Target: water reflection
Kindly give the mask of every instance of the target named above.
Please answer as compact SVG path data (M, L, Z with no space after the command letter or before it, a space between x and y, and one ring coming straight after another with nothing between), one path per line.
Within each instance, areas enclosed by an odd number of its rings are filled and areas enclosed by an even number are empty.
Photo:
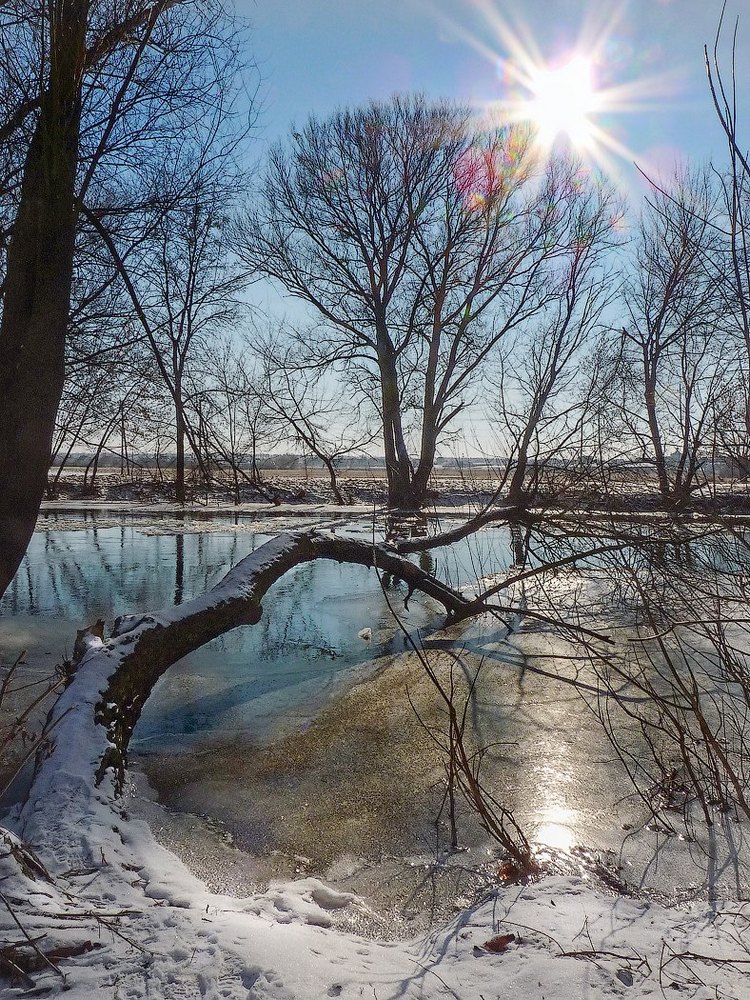
M176 544L175 559L175 587L174 604L178 605L182 604L184 589L185 560L184 547L184 534L177 534L175 537Z
M512 564L515 569L521 570L525 568L529 555L529 549L532 531L532 527L531 523L522 524L518 521L513 521L509 523L510 540L512 555Z
M427 538L430 533L430 522L426 516L418 513L403 514L399 513L387 513L385 521L384 537L387 542L395 542L405 539Z
M218 581L229 566L251 552L270 536L232 533L152 533L125 521L117 526L100 527L89 519L83 519L81 528L74 527L68 517L64 528L35 532L23 563L0 605L2 615L40 615L76 623L76 628L100 616L110 621L116 615L139 609L154 609L173 604L202 592Z
M539 843L556 850L569 851L576 844L581 825L581 818L578 811L569 807L572 776L570 770L571 762L566 747L559 747L558 764L549 759L542 760L534 770L534 783L539 795L539 802L537 803L538 823L534 838Z
M153 515L149 526L121 517L115 525L106 517L83 513L74 517L46 517L33 537L28 553L0 606L3 616L46 616L80 626L100 616L108 620L122 613L179 604L214 585L228 569L276 532L267 522L259 529L238 522L238 515L212 518L196 526L196 515L165 518L163 524ZM647 566L665 581L674 570L704 581L734 575L742 583L750 565L746 532L713 532L704 538L687 528L669 538L659 525L593 525L566 520L528 520L490 526L447 547L418 552L414 557L422 569L458 588L489 584L510 570L514 573L567 560L611 541L615 549L586 559L584 567L605 570L625 605L628 576ZM314 590L324 600L356 604L363 592L380 606L374 618L381 619L384 606L377 600L378 584L374 576L353 567L341 569L345 579L335 578L323 562L298 569L293 592L309 592L277 635L269 633L266 621L266 652L297 628L297 641L336 648L340 639L326 643L321 626L336 628L335 615L321 622L319 609L311 599ZM423 518L389 519L379 529L381 533L422 538L425 532L447 531L462 522L452 517L429 523ZM343 522L337 530L359 537L372 537L372 523ZM287 605L272 617L284 622L293 604L292 589L282 584L280 590ZM576 563L566 562L565 574L576 575ZM351 610L347 613L347 629L354 621ZM618 569L626 570L621 580L615 580ZM392 580L385 580L387 586L399 587Z
M319 561L301 565L281 579L266 595L262 621L254 628L240 628L219 638L174 665L151 694L135 737L151 747L179 746L182 737L220 738L230 733L265 739L282 718L315 710L337 679L389 652L403 649L403 638L396 633L376 575L362 567ZM10 620L50 623L38 631L50 647L50 625L56 624L59 654L70 647L76 630L100 616L110 623L118 615L137 610L154 610L187 600L216 584L226 571L270 537L270 533L233 530L232 520L215 519L200 532L169 518L163 522L163 534L152 527L124 522L116 525L88 517L66 518L61 527L35 533L23 564L1 604L0 651L13 649ZM426 602L414 597L405 616L410 626L425 626L435 617ZM364 628L372 629L373 643L364 643L357 634Z
M176 664L164 677L147 704L136 734L135 746L157 752L222 743L234 748L245 739L263 741L273 736L281 719L299 729L350 671L369 669L378 656L403 648L376 575L364 568L321 561L301 566L278 582L264 600L265 613L258 627L231 632ZM585 803L605 804L597 821L601 828L612 824L613 785L609 763L590 752L601 733L580 702L581 692L597 696L586 655L557 641L547 647L527 628L537 646L512 646L500 621L460 636L468 655L484 659L488 679L486 700L470 705L472 728L488 746L501 735L505 748L497 760L497 786L505 793L513 783L520 817L541 843L566 850L594 825ZM252 527L235 516L212 519L196 531L193 517L149 525L84 516L50 523L51 530L37 532L19 573L0 606L5 634L26 635L19 623L34 620L48 642L52 625L69 644L75 629L99 616L109 619L124 612L158 608L189 599L217 582L226 570L269 538L273 526ZM421 567L457 587L477 588L538 567L559 562L542 595L562 608L566 594L576 616L620 615L631 624L644 596L633 584L648 572L649 586L673 600L676 587L703 594L736 578L741 591L749 563L745 532L700 535L688 526L669 537L660 525L603 526L551 519L543 522L528 520L489 526L449 547L414 554ZM438 619L425 601L414 596L406 622L424 629ZM598 581L599 605L578 603L573 584L581 576ZM342 522L335 530L367 539L373 536L372 522ZM391 600L406 591L396 580L384 579ZM424 636L425 649L440 649L445 639ZM428 528L447 530L460 522L448 517ZM514 591L516 606L523 604L525 583ZM362 629L372 629L372 645L358 638ZM410 537L420 537L424 524L409 525ZM224 795L233 804L238 792L234 785ZM575 562L595 548L597 555ZM381 524L380 533L396 528Z

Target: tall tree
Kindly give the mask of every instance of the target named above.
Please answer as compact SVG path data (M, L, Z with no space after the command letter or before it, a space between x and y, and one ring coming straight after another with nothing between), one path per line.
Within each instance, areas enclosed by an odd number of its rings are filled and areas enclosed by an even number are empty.
M704 55L709 87L717 117L727 143L727 165L720 177L722 193L722 212L719 224L724 238L721 271L723 280L718 286L723 295L725 311L733 318L742 360L727 411L731 415L728 421L720 420L722 443L745 476L750 475L750 159L738 126L741 109L738 104L736 82L736 52L738 41L739 17L731 34L731 50L728 67L723 67L720 51L725 13L722 9L712 50L704 45Z
M499 350L498 378L489 377L498 389L497 413L490 411L490 423L500 431L501 454L507 456L508 501L522 505L539 486L541 473L550 472L553 464L568 465L590 412L592 401L586 377L586 359L594 349L607 311L617 296L618 282L613 263L617 212L615 199L602 188L593 188L576 206L579 241L570 254L563 255L547 279L556 282L555 293L536 320L506 338Z
M243 274L231 265L226 255L224 235L234 190L233 173L217 178L217 169L223 174L223 161L207 166L204 155L188 168L189 181L178 170L160 194L145 236L139 232L127 246L106 230L101 221L91 216L111 254L142 328L158 372L174 407L174 438L176 454L175 497L180 504L185 501L186 438L199 462L202 456L189 416L190 389L195 359L212 350L210 340L233 323L239 310L238 296L244 284ZM208 142L213 143L214 133L211 129Z
M624 399L631 435L648 443L644 450L653 460L661 496L666 501L685 501L696 486L705 446L713 439L711 426L716 404L726 384L729 361L727 328L717 277L716 266L721 237L714 223L717 203L708 174L685 174L676 178L669 191L653 189L644 211L636 240L632 274L625 283L624 304L629 319L622 330L621 374L627 388Z
M485 362L503 335L537 315L555 292L548 269L576 246L577 207L588 186L574 164L556 160L543 167L534 162L528 134L514 128L479 131L466 111L448 103L431 104L421 97L395 97L390 103L337 113L324 122L314 118L272 152L256 207L249 210L236 236L237 251L256 274L273 278L314 309L322 320L316 340L306 344L309 365L346 365L356 389L370 395L380 414L391 505L410 508L424 501L438 443L463 410Z
M10 232L3 286L3 312L0 327L0 593L4 591L21 560L33 530L45 486L57 410L65 379L65 350L70 318L72 280L82 206L100 202L106 190L125 185L138 175L145 160L160 148L168 156L191 122L199 120L218 92L212 56L228 36L218 29L222 14L219 0L116 0L105 5L84 0L13 0L0 8L0 89L8 99L0 131L3 166L17 162L18 182L12 172L3 179L3 214ZM23 149L23 155L6 153L6 148Z
M57 409L63 387L65 343L68 323L77 214L75 188L78 169L83 77L87 58L86 38L89 13L88 0L56 0L48 7L48 54L36 120L24 165L20 199L7 256L2 320L0 324L0 592L4 592L22 558L31 535L46 484L49 456Z

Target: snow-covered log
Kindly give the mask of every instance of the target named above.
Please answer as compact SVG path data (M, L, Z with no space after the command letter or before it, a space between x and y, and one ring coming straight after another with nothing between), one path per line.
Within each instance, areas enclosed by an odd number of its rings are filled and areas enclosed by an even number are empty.
M723 995L744 996L748 954L738 935L744 918L735 905L695 903L688 913L595 892L590 879L558 877L533 886L501 888L446 927L414 941L382 944L333 930L337 909L366 906L310 877L242 899L213 894L157 843L143 821L127 816L127 801L118 795L128 738L152 685L174 660L231 627L260 620L262 599L271 584L296 564L322 557L380 567L441 602L453 620L468 616L476 606L387 549L314 532L276 537L238 565L212 591L175 609L119 620L108 641L101 627L81 634L72 678L51 715L48 746L23 809L0 834L0 977L15 972L13 984L0 984L2 996L55 994L63 990L74 1000L93 996L245 998L252 996L290 1000L327 996L353 998L374 993L383 1000L438 1000L446 995L473 997L497 995L499 966L521 1000L546 995L609 997L624 985L645 998L674 982L691 996L703 996L708 984ZM580 947L580 926L588 928L585 947ZM697 968L695 975L682 959L687 956Z
M375 567L407 582L409 594L418 589L444 606L449 619L460 617L471 602L389 548L317 531L281 534L238 563L213 589L181 605L153 613L117 618L110 638L105 640L102 625L79 633L72 680L55 705L48 724L49 739L22 816L22 834L33 845L36 815L58 809L69 809L100 789L103 796L120 793L129 739L153 686L170 665L214 638L237 626L256 624L262 616L262 599L270 587L294 566L321 558ZM45 821L45 838L50 834Z

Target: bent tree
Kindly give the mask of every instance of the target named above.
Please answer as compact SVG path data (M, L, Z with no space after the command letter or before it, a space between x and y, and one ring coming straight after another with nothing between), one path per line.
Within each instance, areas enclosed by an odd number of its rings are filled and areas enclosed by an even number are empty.
M570 554L547 564L511 573L499 582L479 583L476 595L455 591L390 545L369 543L325 531L310 530L283 534L269 541L241 561L211 590L178 606L116 619L110 638L104 638L104 623L79 633L66 689L53 707L45 729L43 752L38 755L36 773L16 829L30 846L52 856L55 866L70 864L81 843L64 832L74 826L86 839L92 809L107 803L117 830L130 736L155 683L173 663L210 640L238 626L258 624L263 614L263 600L273 584L297 565L321 559L372 567L406 583L405 605L417 590L444 608L446 625L490 612L506 623L519 614L554 625L577 642L609 641L607 637L584 627L577 620L565 621L552 610L534 610L518 600L518 586L572 562ZM609 543L574 553L576 562L616 547ZM445 535L424 540L428 546L445 541ZM525 864L523 843L517 861Z
M409 508L424 502L438 445L470 401L473 387L493 349L508 332L528 322L567 289L559 268L578 249L583 232L606 236L607 226L591 220L615 215L610 194L583 177L574 162L559 160L536 163L529 134L517 128L478 129L467 112L448 102L433 104L420 97L396 97L389 103L340 112L323 121L314 118L272 152L256 202L236 230L235 249L255 275L274 279L311 308L320 322L312 338L307 332L297 337L302 366L337 368L352 384L354 393L369 398L380 416L391 506Z

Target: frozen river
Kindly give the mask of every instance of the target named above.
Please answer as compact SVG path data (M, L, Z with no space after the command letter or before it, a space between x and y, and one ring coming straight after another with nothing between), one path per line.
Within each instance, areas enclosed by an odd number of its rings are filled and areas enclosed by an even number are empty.
M341 677L383 655L404 649L400 635L394 639L393 621L376 574L362 567L320 561L298 567L275 585L264 602L267 612L258 626L228 633L176 664L151 695L132 746L168 750L199 740L240 738L263 742L293 714L311 714ZM219 516L204 519L149 516L149 521L103 515L52 515L42 516L21 569L0 605L5 655L24 648L38 661L52 666L71 651L76 631L100 618L110 623L119 615L140 610L155 610L195 597L219 581L226 571L278 531L309 526L312 519L260 523ZM448 559L438 556L438 570L461 584L473 578L472 554L465 545ZM492 563L506 566L509 561L507 529L499 528L484 538L484 550L493 549ZM426 625L436 615L417 595L404 615L411 628ZM372 538L372 525L343 519L334 528L352 537ZM365 642L358 633L369 628L373 638Z
M232 631L174 665L156 686L136 730L131 749L169 812L145 798L141 810L167 841L221 888L247 889L275 875L307 871L345 883L397 909L414 889L422 863L446 844L445 815L435 825L442 792L442 766L414 712L425 696L423 673L395 624L375 572L320 560L297 568L277 583L265 598L261 624ZM673 897L722 887L732 895L741 891L745 867L707 861L708 842L690 845L643 828L643 810L585 698L594 688L584 655L552 629L529 623L509 637L497 621L433 636L439 615L426 599L413 599L403 620L409 630L419 629L429 653L457 649L483 671L471 707L472 723L488 748L485 772L494 790L538 842L569 851L579 844L593 849L633 887L648 886ZM44 671L70 651L76 630L97 619L180 603L218 582L228 568L280 530L311 526L313 518L260 522L225 516L181 519L56 513L42 518L21 571L1 604L0 649L6 662L26 647L31 670ZM423 566L457 586L509 568L519 557L519 540L504 526L484 530L472 540L421 557ZM482 833L465 820L461 833L473 867L486 873L492 854ZM327 528L368 540L374 527L365 520L326 519ZM549 539L533 533L526 538L529 566L549 554ZM623 610L604 607L602 622L624 624ZM389 599L401 609L400 591L387 581ZM400 891L390 899L404 874L404 863L413 866ZM587 538L569 542L570 547L590 544Z

